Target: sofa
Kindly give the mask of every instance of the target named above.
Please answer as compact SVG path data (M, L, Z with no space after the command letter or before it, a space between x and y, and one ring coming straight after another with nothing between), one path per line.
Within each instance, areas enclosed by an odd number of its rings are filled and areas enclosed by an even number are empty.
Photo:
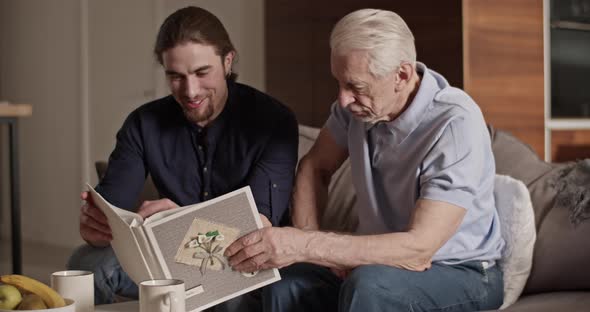
M574 163L553 164L542 161L531 148L508 133L489 126L493 152L495 157L497 174L509 176L523 182L528 190L534 213L534 220L536 232L536 239L532 255L532 267L522 293L516 302L503 310L509 312L580 311L590 311L590 243L590 220L583 220L575 224L571 221L571 208L556 199L558 195L556 184L562 177L566 169L571 169ZM343 232L353 231L358 223L354 209L355 195L351 180L350 165L348 159L331 179L327 205L321 215L320 225L323 230ZM299 159L310 149L320 129L299 125ZM159 198L157 192L148 176L140 201ZM106 162L96 162L96 168L100 179L106 168Z

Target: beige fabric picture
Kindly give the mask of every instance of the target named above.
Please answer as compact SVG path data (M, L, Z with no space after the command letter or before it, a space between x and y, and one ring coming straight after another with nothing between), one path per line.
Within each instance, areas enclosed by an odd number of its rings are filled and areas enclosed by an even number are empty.
M239 230L219 223L203 219L195 218L189 228L177 250L175 262L198 267L202 274L206 274L210 270L220 271L228 268L227 259L223 255L227 247L238 238ZM207 263L202 262L207 261Z

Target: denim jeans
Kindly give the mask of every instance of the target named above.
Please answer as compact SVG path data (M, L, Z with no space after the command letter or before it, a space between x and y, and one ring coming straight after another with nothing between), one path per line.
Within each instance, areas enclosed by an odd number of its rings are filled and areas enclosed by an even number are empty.
M262 303L264 311L364 311L475 311L499 308L503 300L503 285L502 274L497 266L487 267L486 263L479 261L472 261L458 265L433 264L431 268L423 272L415 272L382 265L372 265L360 266L353 270L345 280L341 280L328 269L310 264L296 264L281 270L282 280L263 288Z
M68 270L86 270L94 272L95 298L95 304L104 304L113 303L115 299L115 295L134 299L138 299L138 287L122 269L111 247L98 248L87 245L82 245L76 249L68 261L67 266Z

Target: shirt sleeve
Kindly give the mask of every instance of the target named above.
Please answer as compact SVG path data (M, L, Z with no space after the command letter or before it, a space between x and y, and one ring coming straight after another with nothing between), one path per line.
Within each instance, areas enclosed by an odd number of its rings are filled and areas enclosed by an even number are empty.
M147 175L143 157L143 151L138 116L136 111L128 116L122 127L118 132L116 136L116 145L108 160L108 166L104 176L100 181L96 189L104 198L117 207L128 210L133 211L137 209L136 205L137 199L142 189Z
M331 107L331 113L324 127L328 129L338 145L344 148L348 149L348 129L351 117L349 112L347 111L339 105L338 101L335 101Z
M254 167L248 178L248 183L252 190L259 212L268 218L274 226L283 225L289 219L287 214L293 185L295 170L297 164L298 140L298 125L294 116L290 112L287 116L278 122L265 147L262 156L254 165Z
M471 125L464 119L459 118L450 122L443 131L440 137L425 158L420 177L420 198L442 201L468 209L473 206L482 182L486 181L485 176L491 168L485 166L486 162L485 145L487 141L477 136L481 133L475 125Z

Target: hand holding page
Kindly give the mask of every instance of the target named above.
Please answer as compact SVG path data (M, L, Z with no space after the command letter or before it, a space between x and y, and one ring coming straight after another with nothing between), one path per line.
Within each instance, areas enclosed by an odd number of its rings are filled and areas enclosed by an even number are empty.
M135 283L139 283L144 280L157 279L182 279L186 284L186 311L199 311L258 288L279 280L280 276L277 269L266 270L250 275L231 270L223 254L227 246L240 237L263 227L249 186L245 187L208 201L201 203L159 212L145 219L135 213L115 207L109 203L88 184L88 189L95 204L106 215L113 237L111 245L122 267Z

